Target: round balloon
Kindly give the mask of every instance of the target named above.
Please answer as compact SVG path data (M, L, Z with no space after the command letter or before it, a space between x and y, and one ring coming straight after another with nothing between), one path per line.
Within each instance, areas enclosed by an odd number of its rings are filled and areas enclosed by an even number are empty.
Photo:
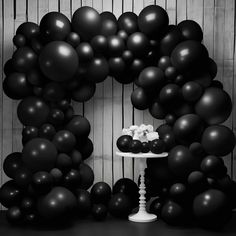
M131 97L131 101L133 105L136 109L143 110L147 109L149 106L149 100L147 94L144 90L143 88L139 87L137 88L132 92Z
M101 18L101 29L100 34L106 36L106 37L111 35L115 35L117 31L118 26L117 25L117 20L114 14L110 12L105 11L100 14Z
M138 30L137 15L135 13L131 12L124 12L126 13L122 13L118 20L118 25L119 29L124 30L127 34L131 34L137 32Z
M92 98L95 93L96 89L96 84L92 82L86 81L84 82L82 82L74 91L73 89L72 95L72 99L77 102L85 102Z
M40 31L39 27L36 23L32 22L26 22L22 23L18 28L17 27L16 34L20 34L24 35L28 42L39 35Z

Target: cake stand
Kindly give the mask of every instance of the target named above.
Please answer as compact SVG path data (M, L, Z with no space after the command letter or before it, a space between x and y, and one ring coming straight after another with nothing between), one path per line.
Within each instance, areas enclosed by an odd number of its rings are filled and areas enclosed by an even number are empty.
M142 223L155 221L157 218L157 216L153 214L148 213L146 210L146 199L145 195L146 193L145 188L146 190L145 183L145 175L146 159L149 158L162 158L168 156L168 153L166 152L158 154L155 154L151 152L145 153L137 153L137 154L129 152L116 152L117 155L122 157L131 158L135 158L139 159L140 182L139 189L139 195L140 193L139 202L139 209L137 213L129 215L129 220L135 222L142 222Z

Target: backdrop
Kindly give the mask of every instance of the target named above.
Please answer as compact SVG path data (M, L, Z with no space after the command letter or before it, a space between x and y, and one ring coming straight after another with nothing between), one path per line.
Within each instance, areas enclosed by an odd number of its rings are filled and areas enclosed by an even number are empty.
M170 20L170 24L175 24L185 19L192 19L198 22L202 26L204 34L204 43L209 51L209 56L214 58L218 65L218 72L217 79L223 82L225 90L231 95L233 101L236 94L236 83L233 82L236 78L235 23L235 0L133 0L20 0L1 0L0 7L0 76L4 77L2 70L4 64L11 56L14 50L12 39L16 29L23 22L28 21L39 22L43 15L50 11L59 11L70 17L77 8L81 6L92 6L100 12L105 11L112 11L118 18L121 13L127 11L132 11L138 14L146 5L156 4L161 6L167 10ZM115 144L117 139L121 134L122 127L126 127L135 124L139 125L142 123L154 125L155 128L160 125L162 121L154 119L150 116L149 112L133 109L130 100L130 95L135 86L131 85L122 85L110 78L103 83L97 85L97 89L94 97L84 104L78 103L74 103L75 113L85 115L90 122L92 127L90 137L94 144L94 152L91 158L86 162L94 169L95 175L95 182L103 180L110 184L114 183L118 179L122 177L128 177L137 180L138 168L135 167L139 164L131 160L124 160L114 155L117 149ZM5 157L13 151L20 151L22 147L21 142L21 133L22 127L16 116L17 101L13 101L7 97L2 91L2 83L0 83L0 161L1 167ZM229 175L236 179L236 154L232 153L224 158L228 171ZM236 107L234 107L232 114L226 122L227 126L236 131ZM7 178L1 169L0 172L0 185L5 182Z

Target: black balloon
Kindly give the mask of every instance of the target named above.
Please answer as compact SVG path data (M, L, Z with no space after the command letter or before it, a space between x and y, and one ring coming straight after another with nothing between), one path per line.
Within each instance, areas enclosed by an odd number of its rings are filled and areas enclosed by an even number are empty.
M230 153L233 149L235 145L235 136L231 129L225 126L221 125L214 125L212 126L208 126L203 133L201 142L203 147L208 154L213 155L220 156L224 156Z
M16 34L13 38L13 42L14 44L17 48L22 47L26 45L26 39L24 35L20 34Z
M53 102L59 101L63 99L65 96L65 91L63 87L58 83L54 82L49 82L51 83L47 83L43 90L43 98L48 101Z
M66 40L66 42L70 44L72 46L76 48L80 43L80 37L77 33L73 32L70 32L67 37Z
M88 191L83 189L78 189L77 191L76 189L77 206L78 211L78 215L83 217L88 215L91 212L92 204L90 195Z
M63 123L65 119L65 114L59 109L53 108L55 109L51 109L48 117L48 122L56 127L63 124Z
M34 138L38 137L38 128L33 126L25 126L22 131L22 143L24 144L30 140Z
M142 146L142 144L140 140L136 140L134 139L132 140L131 140L129 148L130 152L134 153L138 153L141 152Z
M78 88L75 89L72 93L72 99L77 102L85 102L92 98L95 93L96 89L96 84L92 82L85 81L80 84Z
M20 102L17 108L17 114L20 121L23 125L28 126L36 126L36 127L40 126L47 121L47 119L49 115L49 108L47 104L40 98L36 97L27 97Z
M20 206L21 211L25 214L32 212L35 210L36 202L34 198L30 196L24 196L21 201Z
M232 102L230 96L224 91L218 88L209 88L207 89L206 89L199 101L196 103L195 108L196 113L206 122L210 125L218 124L224 122L229 116L231 112L232 108Z
M189 82L187 82L182 88L182 94L184 99L189 102L194 102L198 100L202 94L203 93L203 89L201 85L193 81Z
M147 95L143 88L139 87L137 88L132 92L131 97L131 101L133 105L136 109L143 110L147 109L149 106L149 100Z
M107 40L108 39L104 36L102 35L98 35L94 37L91 41L91 45L95 53L100 54L106 54L107 52L108 45Z
M163 205L163 200L161 198L157 198L155 199L151 202L149 212L158 216L160 216L162 207Z
M103 182L96 182L98 183L94 184L90 192L92 201L94 203L100 203L106 205L107 205L111 197L111 188L107 183Z
M67 173L71 168L72 166L72 162L71 157L67 154L63 153L59 153L61 154L58 154L56 162L56 165L55 166L60 170L63 172Z
M158 67L164 71L169 67L172 65L171 62L170 57L168 56L163 56L159 59L158 63Z
M148 142L142 142L141 152L144 153L148 153L150 150L150 146Z
M171 126L175 123L176 119L175 115L171 114L167 114L165 117L166 124Z
M118 148L121 152L129 152L130 150L130 145L132 141L132 137L128 135L124 135L120 136L117 140L116 144Z
M154 140L150 142L150 151L156 154L159 154L164 152L166 148L166 145L164 141L160 139L154 139Z
M15 183L22 189L27 188L30 183L32 179L32 173L29 169L24 167L23 165L22 167L18 169L20 170L17 170L14 176Z
M127 12L123 13L119 18L118 21L118 25L119 29L124 30L127 34L131 34L136 32L138 30L137 15L135 13L131 12Z
M13 67L12 60L12 58L10 59L5 62L3 70L4 70L4 74L7 76L11 74L11 73L15 71Z
M80 62L85 63L86 63L92 60L94 55L93 50L90 44L86 42L81 42L83 43L80 43L76 49L77 55L78 53L79 60Z
M138 17L138 23L139 29L149 37L152 38L156 38L160 37L161 32L166 28L169 22L168 14L167 13L162 7L155 5L151 5L146 7L140 12L140 13Z
M113 57L109 59L109 69L110 73L109 74L116 77L119 76L123 76L121 75L125 72L126 66L125 61L120 57Z
M189 187L189 191L191 195L191 196L195 196L200 193L206 190L208 187L207 179L205 175L200 171L192 171L187 178L187 182Z
M93 183L94 179L94 174L92 169L87 164L83 163L81 163L80 167L79 165L79 169L80 177L81 177L80 184L79 188L84 189L86 190L90 188Z
M155 101L155 103L154 101L150 107L149 106L149 111L152 116L156 119L164 119L166 114L166 112L161 104L157 101Z
M175 81L178 75L178 72L175 67L171 66L170 66L166 68L165 71L165 77L170 81Z
M69 20L66 16L59 12L50 12L43 16L43 17L40 22L40 33L45 41L47 42L52 41L61 41L66 39L66 38L69 34L71 30L71 25Z
M169 190L169 194L172 199L177 202L182 204L186 203L186 201L188 196L187 192L187 188L185 184L181 183L176 183L172 185Z
M110 57L114 56L118 56L122 55L123 52L125 48L125 45L123 39L118 36L112 35L114 36L109 36L107 40L108 46L108 52Z
M87 41L91 39L95 36L98 35L101 29L102 24L102 20L100 15L99 14L95 9L88 6L84 6L76 10L73 15L72 20L72 28L74 32L78 33L83 40Z
M44 124L40 127L38 131L38 135L40 138L44 138L47 139L52 140L52 139L56 133L56 130L54 126L50 124L46 124L48 123Z
M95 204L94 206L93 204L92 211L92 215L95 220L97 220L101 221L105 219L107 215L108 211L107 207L105 205L101 204Z
M117 31L118 26L117 25L117 20L114 14L110 12L103 12L100 14L101 18L101 27L100 34L106 36L106 37L111 35L115 35Z
M85 160L90 157L93 152L94 148L93 149L93 144L90 138L88 138L84 139L84 140L77 143L77 147L81 153L83 160Z
M75 189L79 188L80 184L80 181L81 179L79 171L74 169L71 169L64 177L63 182L63 186L69 189Z
M39 171L34 174L32 178L32 182L31 185L34 191L38 194L45 194L49 192L52 189L53 185L53 176L49 173L45 171Z
M32 22L26 22L22 23L18 28L17 27L16 34L20 34L24 35L27 40L28 41L29 41L38 36L40 32L39 26L36 23Z
M14 224L18 224L22 221L23 217L23 215L20 208L18 206L15 206L11 207L7 210L6 217L9 223Z
M180 87L178 85L174 84L166 84L161 90L159 94L160 103L165 105L174 106L180 99Z

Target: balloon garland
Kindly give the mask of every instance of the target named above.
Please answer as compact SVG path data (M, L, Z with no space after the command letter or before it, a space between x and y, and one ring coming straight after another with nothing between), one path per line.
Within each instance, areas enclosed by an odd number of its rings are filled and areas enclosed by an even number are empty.
M220 227L230 218L231 209L235 207L235 182L230 179L221 157L230 153L235 145L235 136L229 128L221 124L229 117L232 109L232 103L221 82L214 79L217 73L216 63L209 56L206 47L202 44L203 34L200 26L195 21L185 20L176 26L170 25L166 11L160 7L152 5L144 8L138 16L131 12L125 12L118 19L110 12L99 13L91 7L82 7L75 11L71 21L60 12L50 12L43 17L39 25L32 22L23 23L17 29L13 42L17 49L11 59L7 61L4 67L5 78L3 84L4 93L12 99L21 100L17 109L18 118L24 126L22 133L23 151L7 155L3 167L5 174L12 179L4 184L0 190L0 202L8 208L7 219L12 223L34 223L40 218L46 220L64 220L73 215L85 216L90 213L98 220L104 220L108 212L117 217L126 217L137 204L138 196L138 186L130 179L120 179L112 188L104 182L95 183L90 193L86 190L92 186L94 179L93 171L83 161L89 157L93 151L93 145L88 136L90 132L90 124L86 118L75 114L71 105L71 99L78 102L88 101L95 94L96 84L104 81L109 74L122 84L136 83L137 87L131 94L131 101L134 107L140 110L149 109L151 115L156 119L164 119L166 123L157 128L160 138L169 152L168 158L147 161L146 177L148 197L160 196L151 203L150 211L161 216L168 224L185 224L194 218L202 227ZM127 143L130 137L125 137Z

